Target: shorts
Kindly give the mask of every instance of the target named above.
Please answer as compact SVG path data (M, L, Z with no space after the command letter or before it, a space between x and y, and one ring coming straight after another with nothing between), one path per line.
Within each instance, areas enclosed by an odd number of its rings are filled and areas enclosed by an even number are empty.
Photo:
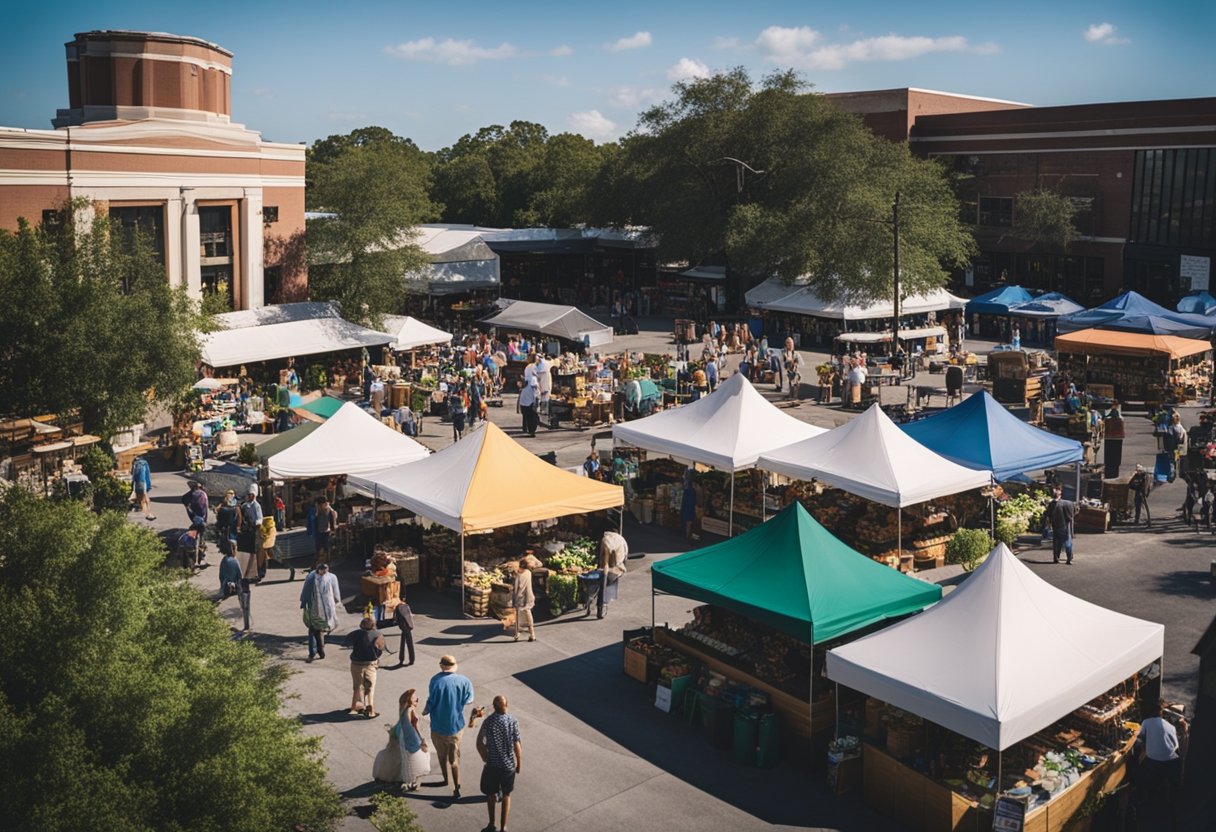
M486 765L483 769L480 780L480 791L487 796L499 794L505 797L512 793L516 774L514 769L506 769L491 765Z
M328 551L330 547L330 533L317 532L315 536L315 545L318 552L323 551Z
M358 662L352 661L350 665L353 685L353 689L362 691L367 700L373 700L378 666L377 662Z
M461 733L454 735L445 735L432 733L431 737L441 768L445 768L449 765L459 763L460 753Z

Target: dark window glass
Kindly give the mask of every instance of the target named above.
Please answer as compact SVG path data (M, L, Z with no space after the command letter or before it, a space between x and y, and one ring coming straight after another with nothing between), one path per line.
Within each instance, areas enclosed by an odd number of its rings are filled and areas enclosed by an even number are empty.
M42 211L42 225L48 228L59 226L65 221L65 212L60 209L47 209Z
M199 208L200 237L201 257L206 258L228 258L232 256L232 246L231 223L232 212L230 206L204 206Z
M118 224L129 246L133 244L136 228L140 230L152 248L158 261L164 264L164 209L162 204L152 206L114 206L109 209L109 217Z
M1132 241L1166 245L1192 245L1211 241L1216 234L1216 156L1210 147L1185 149L1138 151L1135 159L1130 232Z
M263 222L267 224L277 222L279 218L279 210L278 206L263 206Z
M979 225L984 227L1007 228L1011 227L1013 223L1013 197L979 197Z
M264 302L268 304L273 303L277 303L280 290L281 274L281 267L264 267L263 274L263 288Z

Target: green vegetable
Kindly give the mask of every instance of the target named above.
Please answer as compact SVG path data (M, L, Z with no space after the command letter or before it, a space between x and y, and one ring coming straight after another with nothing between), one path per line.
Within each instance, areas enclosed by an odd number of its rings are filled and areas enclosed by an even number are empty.
M578 577L559 574L551 574L548 581L548 595L551 615L557 616L566 610L575 606L577 600L578 584Z

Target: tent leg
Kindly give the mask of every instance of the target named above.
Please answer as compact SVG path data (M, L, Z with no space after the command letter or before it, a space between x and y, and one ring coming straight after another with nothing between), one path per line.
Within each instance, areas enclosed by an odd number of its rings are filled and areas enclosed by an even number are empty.
M993 477L990 481L990 533L995 540L995 480Z
M765 472L762 479L762 522L767 521L767 481L768 477Z
M463 530L460 535L460 575L459 577L461 589L461 609L462 615L467 616L467 612L465 596L464 572L465 556L465 534Z
M731 471L730 475L731 479L730 486L730 503L728 525L728 537L733 537L733 511L734 503L735 481L735 472Z
M652 588L652 624L651 628L652 636L656 625L656 593Z
M902 563L902 509L898 506L896 507L897 517L897 544L899 557Z
M1082 464L1079 460L1075 465L1075 491L1074 502L1079 503L1082 497L1081 492L1081 468Z
M839 684L834 682L834 693L835 715L836 716L834 733L835 739L839 739L840 735L839 726L839 715L840 711L839 702Z
M1001 794L1002 778L1003 773L1002 768L1002 753L998 748L997 775L994 791L994 801Z
M624 504L619 508L619 516L618 533L623 536Z
M376 516L378 512L378 484L376 484L374 491L373 513L372 520L373 554L375 551L375 547L378 542L378 531L376 521Z

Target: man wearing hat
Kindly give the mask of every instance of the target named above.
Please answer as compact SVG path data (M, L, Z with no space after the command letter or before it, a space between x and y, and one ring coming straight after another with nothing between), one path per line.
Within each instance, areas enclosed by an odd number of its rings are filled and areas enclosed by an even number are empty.
M470 679L456 672L458 667L455 657L445 654L440 660L440 672L430 679L428 691L428 699L422 715L431 716L431 740L437 754L443 778L442 785L448 785L450 768L454 799L460 799L460 781L459 768L461 735L465 726L464 709L474 701L474 690Z

